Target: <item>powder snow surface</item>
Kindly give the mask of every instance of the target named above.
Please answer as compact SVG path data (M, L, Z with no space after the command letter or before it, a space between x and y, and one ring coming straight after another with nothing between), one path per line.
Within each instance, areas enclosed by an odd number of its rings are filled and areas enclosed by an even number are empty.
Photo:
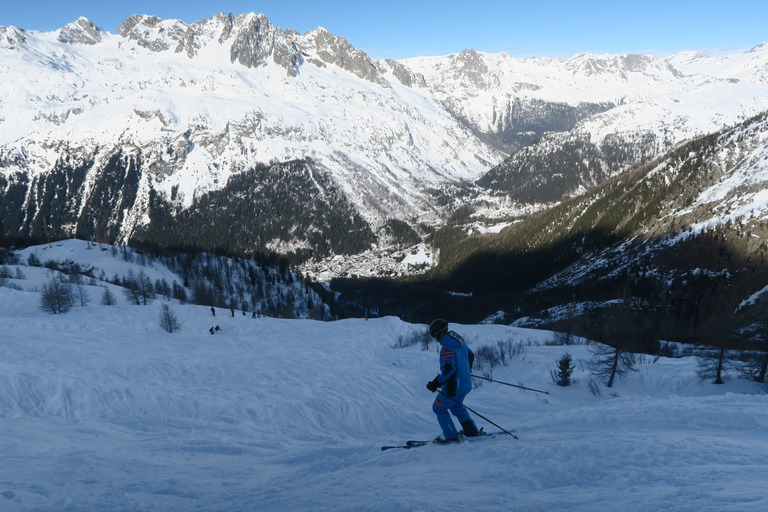
M0 510L205 511L423 511L462 510L485 511L768 511L765 476L768 447L768 398L764 388L733 376L721 387L696 379L694 358L647 360L637 371L596 397L587 389L588 375L579 362L590 357L586 346L544 346L553 333L495 325L452 325L474 349L504 339L529 345L524 356L494 369L493 378L551 392L546 395L486 382L467 397L466 405L519 436L475 440L453 445L381 452L380 446L433 437L440 433L430 406L434 396L424 386L438 371L437 353L415 347L395 349L398 338L426 328L393 318L324 322L267 318L255 319L219 309L214 319L208 307L171 303L171 309L183 324L181 332L168 335L157 325L162 299L147 306L129 306L116 287L117 306L100 305L101 288L88 286L91 303L60 316L39 312L40 290L51 271L20 265L26 278L6 281L24 290L0 287L0 454ZM574 386L564 388L554 385L548 373L567 351L577 364ZM478 425L491 432L497 429L475 415ZM220 324L222 331L212 336L207 329ZM42 247L32 249L46 262Z

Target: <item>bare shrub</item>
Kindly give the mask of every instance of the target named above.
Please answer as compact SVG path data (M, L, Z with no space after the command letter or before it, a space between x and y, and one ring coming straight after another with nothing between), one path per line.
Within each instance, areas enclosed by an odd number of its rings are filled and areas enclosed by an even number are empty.
M590 392L596 397L600 397L602 394L600 387L600 379L593 377L588 380L587 386Z
M422 344L422 350L428 350L428 346L431 339L428 330L414 330L405 335L398 335L395 343L391 348L406 348L414 346L418 344Z

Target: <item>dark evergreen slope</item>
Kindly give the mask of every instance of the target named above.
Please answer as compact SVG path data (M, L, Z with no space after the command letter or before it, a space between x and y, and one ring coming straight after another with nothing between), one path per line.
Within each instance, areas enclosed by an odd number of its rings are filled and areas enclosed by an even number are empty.
M137 157L118 150L102 167L87 159L58 163L53 171L32 177L20 172L8 178L0 176L0 238L8 240L43 240L75 237L113 243L123 233L128 233L129 242L168 248L185 247L244 255L271 251L278 252L296 261L333 254L357 253L369 248L375 237L368 224L354 209L329 177L305 160L259 166L232 176L226 186L198 197L189 209L181 209L173 197L166 197L151 189L148 197L138 196L139 184L148 171L142 168ZM127 219L125 213L137 206L151 220L147 225L140 219Z
M18 172L8 177L0 176L0 239L40 240L70 238L96 239L115 240L118 232L126 221L125 213L137 200L137 193L142 172L135 159L118 149L103 165L96 167L90 155L79 155L76 150L66 149L61 152L67 155L58 161L52 171L31 177L25 173Z
M624 170L627 166L658 154L662 146L653 134L644 134L635 138L609 136L599 145L592 142L588 136L572 132L568 133L550 133L535 143L523 148L489 171L475 183L481 187L503 193L515 201L523 203L552 203L600 184L610 177Z
M196 199L191 207L173 214L170 203L157 196L153 198L150 214L151 222L148 228L139 230L134 237L137 241L150 241L171 246L192 246L209 250L219 248L234 254L249 254L255 251L273 250L297 261L337 254L358 253L368 248L376 240L369 226L354 210L343 195L323 173L317 171L309 161L294 161L288 163L257 167L231 177L226 186L220 190L210 192Z

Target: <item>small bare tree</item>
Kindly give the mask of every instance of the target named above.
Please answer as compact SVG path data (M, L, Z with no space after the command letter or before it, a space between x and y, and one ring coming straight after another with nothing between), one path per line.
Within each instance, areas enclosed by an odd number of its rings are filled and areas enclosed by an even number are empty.
M66 313L71 308L71 302L68 287L57 278L51 278L49 282L43 285L41 294L40 309L53 314L57 314Z
M77 287L77 295L79 299L80 306L83 307L90 303L90 296L84 284L78 282Z
M167 304L162 304L161 311L159 320L159 324L167 333L172 333L176 332L180 330L181 326L180 322Z
M576 336L572 332L568 331L559 331L554 333L554 343L558 345L562 345L567 346L572 345L576 343Z
M746 352L741 355L743 361L742 366L742 370L748 377L753 379L757 382L762 383L766 383L766 375L768 372L768 352Z
M635 362L635 355L619 348L597 343L590 347L593 358L586 364L592 375L602 378L607 378L606 386L610 388L613 386L616 376L620 377L632 371L638 371L634 368Z
M128 275L123 281L125 297L132 303L138 305L148 305L155 297L154 287L149 277L141 270L136 277L130 269Z
M745 339L742 350L739 354L737 366L742 373L749 378L761 383L765 383L768 372L768 325L764 320L751 323L739 332ZM760 314L765 315L762 311Z
M724 345L717 347L707 347L698 354L697 359L697 374L701 380L712 380L716 384L724 384L723 377L730 370L731 364L726 358L726 349Z
M110 290L109 287L105 287L101 297L101 304L108 306L116 305L117 303L116 297L114 295Z

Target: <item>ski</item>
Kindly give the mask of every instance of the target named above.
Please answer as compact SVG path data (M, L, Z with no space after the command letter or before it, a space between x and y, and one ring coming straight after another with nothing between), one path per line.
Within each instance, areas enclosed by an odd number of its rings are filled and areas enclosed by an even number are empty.
M391 449L409 449L424 446L433 442L431 441L427 441L409 440L403 445L386 446L382 446L381 449L383 451Z
M467 441L473 441L492 438L497 437L503 437L508 435L504 432L493 432L489 433L481 433L480 435L471 437L461 437L462 441L466 440Z
M402 445L382 446L380 450L384 451L392 449L408 449L425 446L431 444L439 444L432 441L414 440L410 440ZM494 432L490 433L482 433L477 436L469 437L461 435L458 442L479 440L480 439L484 439L501 436L505 434L504 432ZM451 442L449 443L441 443L446 445L457 444L452 442Z

